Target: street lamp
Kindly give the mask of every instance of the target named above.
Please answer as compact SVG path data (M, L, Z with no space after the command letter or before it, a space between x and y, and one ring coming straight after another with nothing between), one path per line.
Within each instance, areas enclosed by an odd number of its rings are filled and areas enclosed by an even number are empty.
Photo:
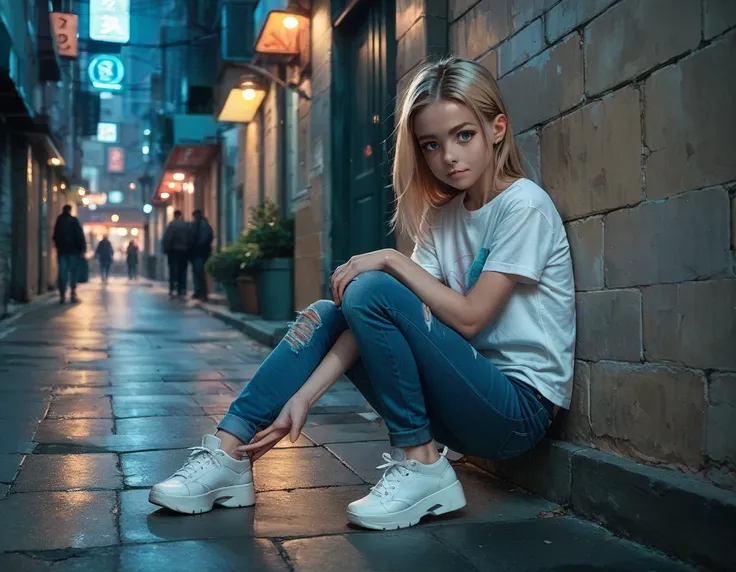
M111 221L115 223L117 223L120 219L119 215L115 214L114 213L111 217Z
M169 198L170 196L171 195L167 192L163 192L160 194L161 198L161 199L165 200Z
M78 190L78 194L83 197L86 193L86 190L82 187L81 186Z
M132 182L129 185L129 189L131 190L135 190L136 188L136 184Z

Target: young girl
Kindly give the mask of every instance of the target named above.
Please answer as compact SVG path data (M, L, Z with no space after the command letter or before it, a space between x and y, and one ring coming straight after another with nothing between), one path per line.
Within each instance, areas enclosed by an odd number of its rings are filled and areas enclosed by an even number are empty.
M462 508L466 503L462 486L435 440L459 452L494 459L510 458L531 449L544 435L558 407L570 406L575 328L574 288L569 248L562 222L548 194L524 176L519 153L497 85L488 71L477 63L453 57L423 68L409 86L398 111L397 142L393 179L397 200L395 223L416 241L411 259L391 249L356 256L336 270L332 278L333 301L319 301L305 310L230 408L214 435L206 435L184 466L169 479L151 489L150 502L187 514L210 511L214 503L229 507L253 505L255 501L251 464L287 435L295 442L311 407L344 372L386 422L392 447L392 455L384 454L384 475L368 495L347 506L348 521L373 529L396 529L414 525L426 514L438 515Z

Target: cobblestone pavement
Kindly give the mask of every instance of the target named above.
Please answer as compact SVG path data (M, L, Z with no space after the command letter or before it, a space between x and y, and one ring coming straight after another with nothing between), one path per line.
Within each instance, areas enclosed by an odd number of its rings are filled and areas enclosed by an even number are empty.
M386 430L347 382L338 384L317 404L297 444L282 444L255 465L257 500L256 508L220 509L198 516L180 516L147 503L148 488L177 469L204 432L209 433L267 354L266 349L186 303L169 301L159 289L113 279L106 287L94 282L81 288L82 305L49 305L0 326L0 571L142 570L215 571L440 571L601 570L684 570L688 569L640 546L615 537L602 528L567 514L551 502L525 494L466 464L458 468L469 502L467 509L394 533L367 532L347 524L344 506L366 493L379 476L380 453L387 450Z

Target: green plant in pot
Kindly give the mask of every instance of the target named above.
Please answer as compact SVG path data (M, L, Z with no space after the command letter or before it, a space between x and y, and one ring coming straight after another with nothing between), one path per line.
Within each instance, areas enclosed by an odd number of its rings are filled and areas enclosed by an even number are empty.
M243 307L237 283L239 277L251 271L253 262L258 259L259 255L258 247L253 244L240 242L227 246L209 258L206 265L207 272L218 282L223 286L231 311L243 312Z
M280 215L277 206L269 200L258 207L250 209L251 219L247 230L240 239L241 243L254 245L258 250L257 260L254 264L260 312L264 319L282 321L291 319L293 315L293 274L294 228L293 220Z

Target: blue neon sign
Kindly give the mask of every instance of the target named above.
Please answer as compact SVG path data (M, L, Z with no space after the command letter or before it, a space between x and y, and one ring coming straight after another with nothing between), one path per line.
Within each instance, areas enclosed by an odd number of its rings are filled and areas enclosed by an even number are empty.
M113 55L99 55L92 60L89 65L88 72L89 77L92 84L95 88L108 91L122 91L122 81L124 77L124 67L122 61L117 57Z

